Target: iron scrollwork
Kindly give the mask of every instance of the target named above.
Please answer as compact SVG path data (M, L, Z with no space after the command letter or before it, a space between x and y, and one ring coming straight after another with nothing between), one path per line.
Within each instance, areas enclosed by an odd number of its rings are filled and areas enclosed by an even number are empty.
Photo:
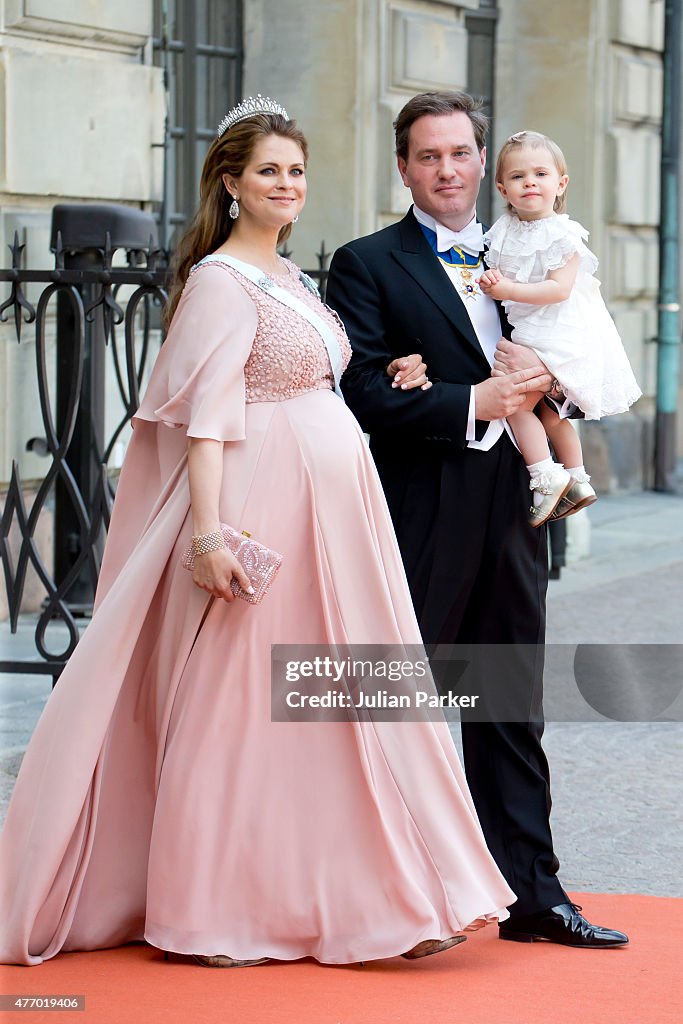
M0 519L0 549L12 634L17 630L29 565L33 568L46 594L35 627L36 660L0 661L0 672L49 673L56 679L79 641L79 627L70 596L76 582L86 576L94 595L99 573L102 542L108 528L115 490L109 465L116 445L138 406L145 372L154 363L153 340L163 341L160 312L167 298L169 255L151 242L147 248L128 251L128 266L114 266L111 239L106 233L97 268L70 269L66 266L64 245L57 233L54 269L39 271L21 269L23 247L15 233L11 269L0 270L0 280L11 284L10 296L0 306L0 320L6 322L13 316L17 343L21 341L23 327L34 324L36 362L35 371L44 436L28 440L26 448L49 459L48 467L28 510L18 462L14 460ZM91 430L86 440L98 469L85 494L68 462L83 394L83 382L92 344L88 329L98 318L123 412L108 438L98 443L97 430ZM51 497L58 487L70 507L72 518L77 525L77 555L59 580L40 554L35 536L41 514L49 514ZM68 303L71 319L69 374L57 417L50 393L51 366L48 344L48 307L53 300ZM324 298L329 255L323 242L317 256L317 268L305 272L317 282ZM64 625L61 634L67 636L62 650L51 651L46 636L48 626L55 621ZM24 294L24 285L37 284L44 286L35 309ZM10 532L19 537L16 559L10 546ZM121 290L132 287L132 291L124 301Z

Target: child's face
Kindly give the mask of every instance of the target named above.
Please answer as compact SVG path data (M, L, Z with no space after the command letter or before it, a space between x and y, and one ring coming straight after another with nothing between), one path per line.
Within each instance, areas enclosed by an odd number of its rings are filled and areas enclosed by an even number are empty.
M569 180L567 175L560 175L551 153L544 147L521 146L512 150L505 159L501 181L496 182L497 187L502 196L510 203L522 220L536 220L552 215L556 197L564 192Z

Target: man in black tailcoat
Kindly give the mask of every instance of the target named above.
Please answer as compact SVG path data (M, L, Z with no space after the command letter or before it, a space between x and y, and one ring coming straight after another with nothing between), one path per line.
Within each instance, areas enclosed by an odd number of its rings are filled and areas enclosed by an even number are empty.
M558 880L549 822L550 803L549 772L543 749L542 677L547 575L546 530L529 526L529 476L505 421L530 391L549 390L552 379L533 352L501 339L500 308L477 287L483 252L482 230L474 209L485 169L487 121L476 100L464 93L427 93L409 100L395 122L398 166L404 183L411 191L414 204L402 221L338 249L331 265L326 299L344 320L354 353L342 382L345 399L371 438L371 447L391 511L424 641L427 645L472 644L482 651L506 645L505 675L480 663L477 684L489 720L475 722L463 711L462 734L466 774L489 848L518 899L500 930L500 937L525 942L540 938L575 946L606 947L627 944L627 935L590 924L568 898ZM402 390L390 380L402 356L421 352L433 385L427 390ZM503 687L514 711L501 721L499 697ZM433 663L442 686L450 686L449 667ZM493 362L508 375L490 376Z

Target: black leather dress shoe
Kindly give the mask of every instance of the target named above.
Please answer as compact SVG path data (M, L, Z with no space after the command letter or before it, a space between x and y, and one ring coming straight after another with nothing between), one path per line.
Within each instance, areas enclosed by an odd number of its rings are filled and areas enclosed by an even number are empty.
M572 903L565 903L540 912L522 917L508 919L499 926L499 937L506 940L522 942L547 941L580 948L608 948L628 945L628 936L622 932L593 925L580 913L581 907Z

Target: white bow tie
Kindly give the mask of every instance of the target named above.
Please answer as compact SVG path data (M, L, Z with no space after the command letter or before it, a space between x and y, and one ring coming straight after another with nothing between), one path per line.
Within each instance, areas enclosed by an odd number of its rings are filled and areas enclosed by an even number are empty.
M440 223L436 222L437 248L439 252L445 252L454 246L474 256L478 256L484 249L482 225L474 217L465 228L460 231L454 231Z

